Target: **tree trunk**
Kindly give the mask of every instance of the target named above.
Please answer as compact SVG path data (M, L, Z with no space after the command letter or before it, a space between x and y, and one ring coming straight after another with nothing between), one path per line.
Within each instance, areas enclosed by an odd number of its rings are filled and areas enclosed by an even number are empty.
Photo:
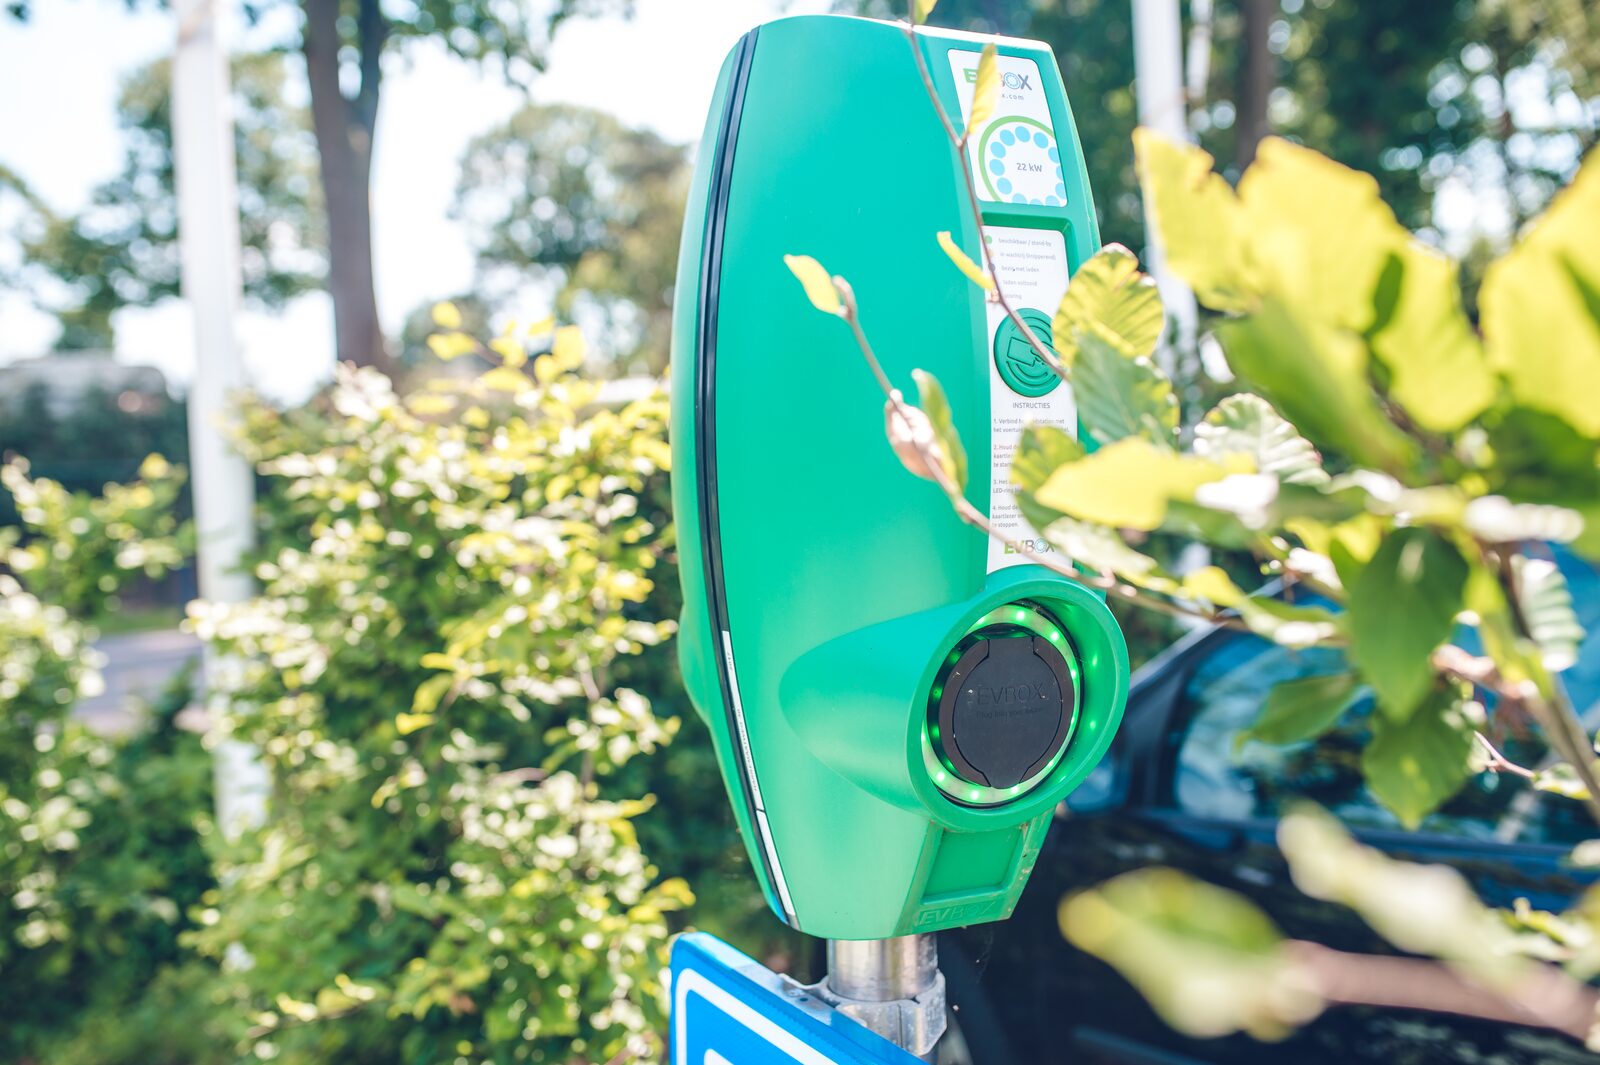
M1259 142L1271 132L1268 120L1268 102L1274 83L1274 58L1268 44L1270 27L1278 10L1277 0L1240 0L1243 22L1243 59L1237 96L1236 135L1236 165L1241 172L1253 161Z
M372 152L378 93L378 63L386 30L374 0L363 0L360 21L362 80L356 100L347 99L340 85L338 21L340 0L303 0L305 19L303 46L307 67L313 125L320 161L320 175L328 224L329 262L327 287L334 306L337 358L351 363L390 372L393 368L377 313L373 266L370 185Z

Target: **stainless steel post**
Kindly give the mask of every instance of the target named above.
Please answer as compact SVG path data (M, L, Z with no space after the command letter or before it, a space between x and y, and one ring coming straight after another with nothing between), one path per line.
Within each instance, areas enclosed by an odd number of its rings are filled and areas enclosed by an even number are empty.
M938 971L936 943L933 934L919 934L880 940L829 940L827 947L828 975L821 989L837 1009L929 1063L945 1027L945 989L942 974Z

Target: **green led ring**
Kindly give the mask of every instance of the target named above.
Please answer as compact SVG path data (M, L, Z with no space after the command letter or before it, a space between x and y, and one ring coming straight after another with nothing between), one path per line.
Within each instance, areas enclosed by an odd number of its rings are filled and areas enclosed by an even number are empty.
M1038 606L1025 602L1005 605L990 611L971 624L947 656L929 692L921 734L924 767L938 789L957 803L975 807L999 805L1019 798L1047 778L1060 762L1071 744L1081 712L1081 678L1078 660L1067 632ZM954 767L936 748L934 742L939 733L938 717L944 678L969 646L989 630L1000 627L1023 630L1049 641L1062 655L1072 682L1072 708L1062 744L1047 763L1030 777L1011 787L1002 789L975 784L959 776Z

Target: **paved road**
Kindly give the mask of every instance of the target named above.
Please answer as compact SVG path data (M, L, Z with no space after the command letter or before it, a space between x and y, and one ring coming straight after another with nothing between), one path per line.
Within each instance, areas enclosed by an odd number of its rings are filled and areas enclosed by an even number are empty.
M107 658L103 671L106 689L99 697L80 701L75 714L98 732L111 733L128 731L137 723L144 704L159 697L169 680L190 661L200 656L201 643L195 636L175 629L104 637L95 645Z

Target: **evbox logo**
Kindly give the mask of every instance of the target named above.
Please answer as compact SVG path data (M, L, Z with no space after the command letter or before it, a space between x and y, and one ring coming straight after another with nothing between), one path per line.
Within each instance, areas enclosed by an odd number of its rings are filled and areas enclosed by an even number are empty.
M1012 72L1005 72L1000 79L1002 86L1011 90L1032 90L1031 76ZM970 84L975 84L977 80L977 68L969 68L964 71L965 80Z

